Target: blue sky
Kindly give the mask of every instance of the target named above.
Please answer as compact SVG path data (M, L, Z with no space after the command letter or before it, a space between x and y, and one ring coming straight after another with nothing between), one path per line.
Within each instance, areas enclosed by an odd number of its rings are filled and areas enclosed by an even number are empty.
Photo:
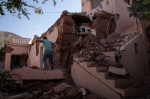
M30 3L28 4L37 5L37 7L41 7L44 13L41 15L35 14L33 10L31 9L29 9L30 15L29 14L30 20L29 20L24 16L20 16L22 17L21 19L17 18L17 15L14 16L10 14L7 12L5 16L0 17L0 31L6 31L14 33L26 38L31 38L35 35L41 36L40 35L48 30L48 28L50 28L60 16L62 11L66 10L70 12L81 12L81 0L63 0L63 3L62 0L56 0L57 3L55 7L54 8L53 1L54 0L49 0L49 1L44 4L45 5L40 4L36 4L30 1L27 1ZM38 0L40 1L42 0Z

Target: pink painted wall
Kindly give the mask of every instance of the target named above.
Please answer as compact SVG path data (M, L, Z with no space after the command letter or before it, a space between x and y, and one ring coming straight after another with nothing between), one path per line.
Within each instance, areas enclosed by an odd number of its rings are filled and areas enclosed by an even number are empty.
M31 50L29 52L29 61L30 67L34 66L38 66L40 69L40 61L41 63L40 59L41 55L40 57L40 49L41 51L40 47L42 46L42 43L40 43L39 48L39 53L36 57L36 43L34 43L32 47L31 45ZM48 31L47 36L48 40L51 40L52 42L56 42L58 35L58 30L56 26L53 31L49 33ZM44 49L43 50L44 52Z
M30 67L35 66L40 66L39 63L40 65L39 55L39 53L37 57L36 54L36 43L34 43L31 47L31 49L28 54L29 56L29 63Z
M11 53L5 53L5 64L4 69L9 70L10 70L11 60L11 55L17 55L28 54L28 46L26 45L12 44L10 44L6 45L14 49Z
M58 28L56 27L54 27L54 29L50 34L49 31L47 36L48 40L53 41L51 42L56 42L58 35Z
M143 41L142 35L141 33L139 34L133 38L133 39L123 46L122 45L121 50L124 50L124 52L122 52L121 57L121 63L122 63L124 68L127 69L132 76L146 76L145 67L145 60L144 51L143 44L142 40ZM137 47L137 53L135 53L135 47L134 45L135 43L138 44Z

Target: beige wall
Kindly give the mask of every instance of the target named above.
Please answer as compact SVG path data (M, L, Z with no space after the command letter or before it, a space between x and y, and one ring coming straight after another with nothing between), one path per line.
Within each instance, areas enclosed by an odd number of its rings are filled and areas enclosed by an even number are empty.
M121 63L122 63L124 68L127 69L132 76L144 76L145 74L145 62L144 51L142 39L142 35L141 33L139 34L133 38L133 39L123 46L122 45L121 50L125 50L124 51L121 56ZM137 49L137 53L135 53L135 49L134 44L136 43L138 44Z
M6 51L5 56L5 65L4 69L9 70L10 70L11 60L11 55L19 55L28 54L28 47L25 45L19 45L15 44L17 45L10 45L12 44L8 45L10 44L6 45L14 49L11 53L7 53Z

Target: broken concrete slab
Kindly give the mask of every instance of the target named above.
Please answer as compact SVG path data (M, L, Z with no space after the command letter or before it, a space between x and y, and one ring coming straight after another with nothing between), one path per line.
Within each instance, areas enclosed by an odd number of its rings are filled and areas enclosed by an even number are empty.
M104 52L102 53L106 56L110 56L110 60L109 58L108 60L115 62L116 62L115 55L115 51L110 51L112 52ZM107 61L107 57L105 57L105 58Z
M102 61L104 58L104 56L98 56L94 59L97 61Z
M24 98L28 99L26 98L30 96L30 94L28 93L24 93L22 94L16 95L9 97L5 98L8 99L26 99Z
M49 71L37 69L35 70L36 69L26 68L18 68L20 69L15 69L10 71L10 73L12 77L10 80L49 80L60 79L64 79L64 73L60 70L55 70L51 71L47 70Z
M108 71L108 67L98 67L96 68L97 72L104 72Z
M78 91L79 92L77 87L76 86L72 86L72 87L67 88L64 93L65 93L67 99L71 98L69 99L71 99L78 95Z
M63 83L59 84L58 86L54 87L53 88L55 93L58 93L66 89L66 88L70 87L70 85Z
M126 69L122 68L118 68L110 66L108 71L114 74L123 75L127 75L128 73Z
M87 62L87 66L90 67L96 67L96 63L94 62Z

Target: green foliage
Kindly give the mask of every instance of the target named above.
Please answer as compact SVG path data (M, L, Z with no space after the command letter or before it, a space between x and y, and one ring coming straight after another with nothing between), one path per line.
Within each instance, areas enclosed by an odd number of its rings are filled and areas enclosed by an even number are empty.
M0 14L1 16L5 15L5 10L3 9L5 9L10 13L14 15L17 14L17 17L20 18L21 18L21 15L25 16L28 20L29 19L29 15L30 13L28 11L29 8L32 8L35 12L37 14L42 14L43 12L42 13L42 8L34 6L35 5L30 5L25 2L26 1L20 0L0 0ZM31 0L34 2L39 3L40 0ZM54 7L56 4L56 0L53 0ZM42 3L43 4L49 0L43 0Z
M2 71L4 72L0 72L0 89L2 89L5 85L7 81L8 78L11 78L10 72L8 71Z
M150 19L150 0L133 0L133 1L130 7L128 8L130 12L130 16L139 17L137 18L144 19Z
M4 38L3 35L0 35L0 53L4 53L5 51L5 44L9 42L9 38Z
M0 31L0 53L3 54L4 54L5 50L5 47L6 43L9 43L10 36L19 36L13 33L8 32Z

